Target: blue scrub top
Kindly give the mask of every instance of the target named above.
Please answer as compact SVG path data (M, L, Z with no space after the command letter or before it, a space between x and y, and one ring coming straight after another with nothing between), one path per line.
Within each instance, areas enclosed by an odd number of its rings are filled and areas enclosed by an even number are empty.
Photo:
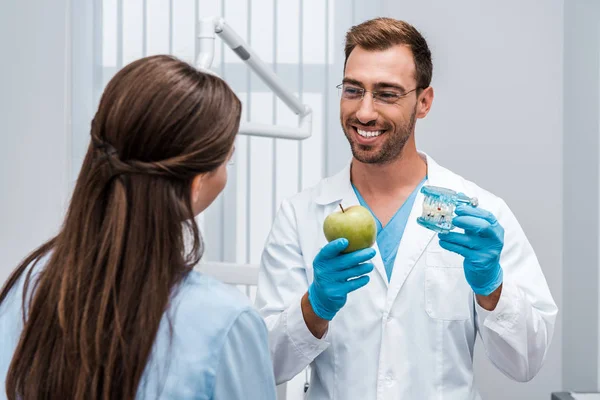
M354 185L352 184L354 191L361 205L368 209L375 219L377 227L377 236L376 240L385 269L389 283L393 268L399 245L402 239L404 231L416 197L421 188L428 178L426 176L417 186L404 203L397 211L385 227L384 227L365 201Z
M276 400L276 393L272 362L268 346L268 334L264 322L246 297L238 290L192 270L174 293L167 312L161 322L152 351L138 389L136 399L187 399L210 400L261 399ZM0 307L0 400L6 400L5 377L22 329L22 293L25 274L23 274ZM168 313L173 324L172 342L167 317Z

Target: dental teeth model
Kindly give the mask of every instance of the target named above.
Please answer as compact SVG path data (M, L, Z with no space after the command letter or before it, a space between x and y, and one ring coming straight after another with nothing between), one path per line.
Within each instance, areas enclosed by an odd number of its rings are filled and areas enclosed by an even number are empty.
M477 208L478 202L477 198L470 198L465 195L446 188L431 186L422 186L421 191L425 196L423 204L423 215L417 218L417 222L421 225L436 232L450 232L454 227L452 223L456 206L460 204L467 204Z

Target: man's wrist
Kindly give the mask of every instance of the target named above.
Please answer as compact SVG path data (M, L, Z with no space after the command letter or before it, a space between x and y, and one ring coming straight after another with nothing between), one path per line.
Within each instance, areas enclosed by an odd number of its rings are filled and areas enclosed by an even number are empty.
M502 290L502 282L499 287L487 296L476 294L476 299L479 305L486 310L493 311L496 307L500 299Z
M301 308L304 320L309 331L317 338L321 339L327 331L329 323L329 321L320 317L315 313L313 308L309 300L308 292L301 298Z

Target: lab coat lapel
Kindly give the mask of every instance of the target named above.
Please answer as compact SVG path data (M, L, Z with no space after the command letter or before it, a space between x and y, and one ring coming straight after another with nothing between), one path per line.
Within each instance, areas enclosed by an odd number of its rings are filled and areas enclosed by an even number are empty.
M410 273L424 253L431 240L437 240L437 236L435 232L423 227L417 223L417 219L422 213L424 195L419 191L416 197L399 246L395 261L388 292L388 305L390 308ZM423 152L419 152L421 157L427 162L427 180L426 185L448 187L452 187L454 183L452 177L447 174L446 170L440 167L433 159Z
M421 215L424 196L420 191L416 197L399 246L395 260L388 292L388 304L392 303L398 294L410 273L424 252L434 235L434 232L423 227L416 222L417 218Z
M379 276L382 280L387 289L388 285L388 281L386 271L378 246L376 241L373 246L376 252L375 257L370 261L374 264L374 269L377 271ZM348 184L348 189L345 194L341 202L343 208L345 209L348 207L355 205L360 205L360 203L353 188L352 188L351 184Z

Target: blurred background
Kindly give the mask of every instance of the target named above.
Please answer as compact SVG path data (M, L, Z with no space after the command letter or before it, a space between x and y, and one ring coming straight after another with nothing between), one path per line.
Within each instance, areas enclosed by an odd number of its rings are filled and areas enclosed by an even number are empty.
M58 230L88 143L90 122L105 84L121 66L149 54L170 53L193 63L197 50L197 18L221 16L313 111L313 135L305 141L239 136L229 182L221 197L199 218L207 244L205 262L224 262L254 270L274 215L283 199L337 171L350 159L350 149L339 125L339 99L335 86L342 80L344 34L352 25L380 15L408 21L423 33L433 53L435 101L428 117L417 123L417 145L440 163L505 199L522 225L537 254L560 311L553 343L543 370L527 384L511 382L486 359L482 346L476 346L476 382L484 399L550 399L550 392L567 390L596 391L600 386L599 212L600 178L600 0L506 0L501 2L424 0L93 0L1 0L0 5L0 175L0 284L27 253ZM244 121L295 125L296 117L218 37L212 69L232 86L244 103ZM305 378L303 373L281 390L288 400L301 400ZM253 298L252 286L240 288Z

